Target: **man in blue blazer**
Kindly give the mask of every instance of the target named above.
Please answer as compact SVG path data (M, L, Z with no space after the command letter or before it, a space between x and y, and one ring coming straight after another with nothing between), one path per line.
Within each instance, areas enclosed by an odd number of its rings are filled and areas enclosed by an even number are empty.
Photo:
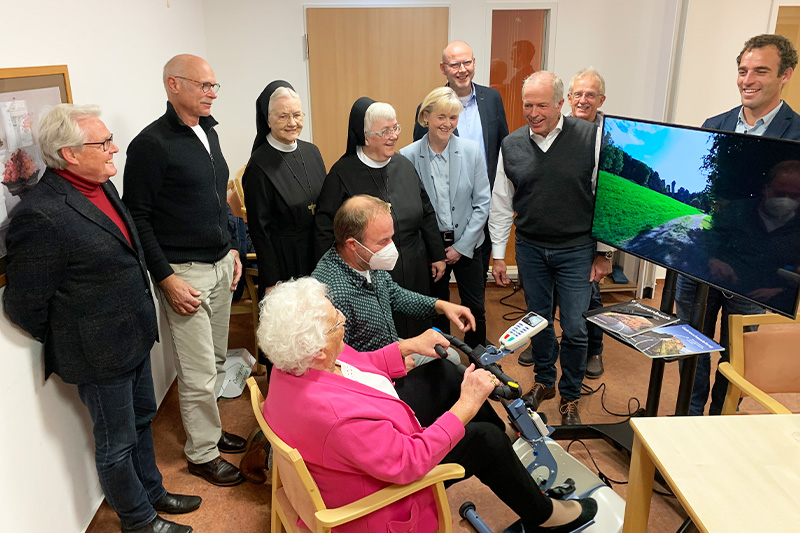
M120 518L123 532L190 533L192 528L159 518L156 512L179 513L194 511L201 503L200 497L168 494L155 460L151 423L157 409L150 366L150 351L157 338L157 323L153 295L134 223L109 178L117 173L112 156L119 151L95 106L74 106L62 103L49 112L40 123L39 138L42 155L48 167L35 188L27 194L15 210L7 236L7 287L4 294L4 308L10 319L44 345L45 377L55 372L67 383L76 384L81 401L87 406L93 422L96 468L106 500Z
M475 60L471 47L463 41L452 41L443 51L440 66L441 72L447 79L447 86L451 87L464 105L464 109L459 120L459 128L455 131L455 135L475 141L483 151L490 188L493 188L501 142L509 133L506 117L500 93L495 89L473 83L475 72ZM484 273L488 271L488 264L491 251L491 246L487 227L484 227L485 239L482 249ZM429 129L416 122L420 109L418 105L414 121L415 125L413 135L414 141L419 141Z
M765 34L753 37L746 41L737 59L738 69L737 85L741 96L741 105L719 115L707 119L701 127L706 128L779 138L800 140L800 116L780 97L783 86L790 80L798 61L798 54L792 42L780 35ZM732 314L761 314L765 312L762 306L710 287L704 319L703 334L713 338L716 328L717 315L722 312L720 344L727 349L721 353L720 362L729 361L728 342L728 317ZM710 354L699 355L689 413L691 415L702 415L709 395L710 379ZM697 282L679 275L676 293L676 313L681 319L689 320ZM729 381L717 370L711 395L710 415L720 414Z

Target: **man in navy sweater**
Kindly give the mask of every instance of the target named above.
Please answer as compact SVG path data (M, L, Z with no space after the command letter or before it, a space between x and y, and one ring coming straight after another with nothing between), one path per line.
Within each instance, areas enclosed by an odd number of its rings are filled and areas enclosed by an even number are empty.
M798 54L791 41L781 35L763 34L747 40L737 58L738 72L737 82L742 104L726 112L708 119L702 124L703 128L731 131L753 135L800 140L800 117L781 97L782 88L791 78L798 61ZM764 308L740 297L731 295L714 288L709 288L704 318L703 333L713 339L716 330L717 318L721 311L720 344L727 349L720 353L720 362L729 361L728 342L728 317L732 314L764 314ZM709 397L710 379L710 354L699 355L689 412L690 415L702 415ZM683 320L689 320L697 282L679 275L676 291L676 314ZM711 394L710 415L720 415L729 381L717 370Z
M216 402L224 380L231 298L241 273L237 241L228 231L226 195L228 171L214 127L217 123L210 115L212 104L220 87L208 62L196 56L178 55L165 64L163 80L168 99L166 113L143 130L129 145L124 176L124 201L132 214L143 247L148 270L157 284L159 301L164 309L175 345L181 415L187 438L185 449L189 471L216 485L231 486L245 481L237 468L221 458L220 452L239 453L245 450L245 439L223 431Z
M597 160L597 127L585 120L561 115L564 91L563 82L551 72L539 71L526 79L522 89L523 111L527 124L506 137L502 144L493 193L489 224L492 241L493 263L492 274L500 286L509 284L504 256L512 222L516 227L516 257L528 309L546 318L549 326L531 340L536 378L533 388L524 397L535 410L543 400L555 397L556 361L560 357L562 375L560 383L562 425L580 425L578 405L587 356L587 328L582 313L588 309L591 290L590 281L600 280L611 272L611 260L604 254L596 254L596 244L591 235ZM553 327L553 289L558 291L562 340L559 347Z

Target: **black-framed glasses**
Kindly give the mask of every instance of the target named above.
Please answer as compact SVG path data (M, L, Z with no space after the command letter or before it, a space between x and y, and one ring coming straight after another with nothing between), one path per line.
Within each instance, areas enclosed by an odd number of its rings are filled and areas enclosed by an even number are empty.
M108 138L103 141L97 142L93 142L83 143L82 146L93 146L91 145L101 146L103 151L108 151L110 148L113 141L113 132Z
M400 134L402 130L401 124L396 124L392 127L388 127L378 132L365 131L365 134L376 135L381 137L385 137L389 136L393 133Z
M208 93L212 88L216 94L218 93L221 87L219 83L201 82L197 80L192 79L180 76L172 76L172 77L184 80L193 82L199 84L200 88L204 93Z
M446 62L446 66L450 69L454 71L459 71L462 65L463 65L465 69L469 69L474 63L475 59L471 58L472 59L468 59L461 61L455 61L447 63Z

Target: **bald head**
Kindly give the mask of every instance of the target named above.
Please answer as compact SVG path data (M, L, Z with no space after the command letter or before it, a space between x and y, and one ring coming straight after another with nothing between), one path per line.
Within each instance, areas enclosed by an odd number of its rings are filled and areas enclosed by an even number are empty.
M439 66L442 72L447 78L449 87L453 89L459 97L465 97L472 93L472 82L475 72L475 60L471 47L466 43L462 41L453 41L446 46L442 53L442 61Z
M172 58L165 64L163 72L163 80L168 99L175 109L182 121L189 126L198 125L200 117L210 116L213 100L217 98L216 92L219 88L213 71L208 63L202 58L189 54L181 54Z

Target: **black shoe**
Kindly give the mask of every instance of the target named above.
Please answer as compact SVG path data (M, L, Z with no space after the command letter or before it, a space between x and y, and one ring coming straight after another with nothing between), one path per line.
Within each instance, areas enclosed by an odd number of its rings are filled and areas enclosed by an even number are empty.
M267 464L270 450L270 443L266 438L262 430L256 428L251 433L247 441L248 442L247 449L242 458L239 467L241 473L247 480L255 484L265 484L268 480L268 472L269 468Z
M532 366L534 363L532 351L532 346L530 343L527 348L518 356L518 363L522 366Z
M247 444L246 440L236 435L223 431L222 430L222 435L217 444L217 446L220 452L233 454L237 453L241 453L245 451Z
M135 529L122 529L122 533L192 533L193 529L192 527L180 524L166 520L156 515L155 519L145 526Z
M566 524L558 526L546 527L539 526L531 528L527 526L525 528L525 533L570 533L594 520L598 509L597 502L591 498L584 498L576 500L580 503L582 510L578 518Z
M578 400L569 401L562 398L559 409L562 416L561 426L581 425L581 421L578 408Z
M196 475L205 479L210 483L220 486L234 486L244 482L245 478L241 474L237 468L227 461L220 457L218 457L208 462L199 464L188 462L188 469L191 474Z
M555 398L555 386L548 387L536 381L530 391L521 397L526 406L534 411L538 411L539 405L545 400Z
M596 379L600 377L604 372L604 368L602 358L602 354L588 356L587 363L585 372L585 376L590 379Z
M202 499L198 496L174 494L167 493L165 496L153 504L154 509L159 512L170 514L182 514L191 512L195 510L200 506Z

